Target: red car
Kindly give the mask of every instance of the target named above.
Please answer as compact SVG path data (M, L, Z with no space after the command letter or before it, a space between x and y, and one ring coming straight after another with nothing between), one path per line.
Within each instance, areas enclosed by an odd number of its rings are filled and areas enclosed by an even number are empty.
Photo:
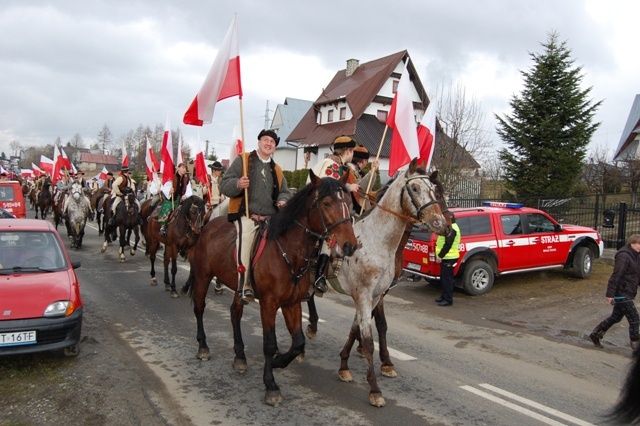
M554 268L571 268L576 277L585 278L591 273L593 260L601 256L604 249L603 241L596 230L582 226L559 223L545 212L519 204L503 203L485 203L484 207L470 208L451 208L461 232L461 242L459 247L460 259L455 269L456 285L472 295L478 295L490 292L495 276L513 273ZM437 235L415 229L404 249L403 267L406 272L432 281L439 280L440 267L435 261L435 247Z
M72 263L59 234L49 221L30 219L0 219L0 355L19 354L55 350L61 350L68 356L78 355L82 323L83 306L78 279L74 269L80 267L80 263Z
M24 197L20 183L16 181L8 181L0 181L0 209L5 210L17 218L26 218L26 210Z

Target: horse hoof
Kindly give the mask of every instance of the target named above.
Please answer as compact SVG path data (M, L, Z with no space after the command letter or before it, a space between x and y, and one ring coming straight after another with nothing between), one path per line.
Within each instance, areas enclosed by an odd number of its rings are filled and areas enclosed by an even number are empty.
M125 263L125 257L123 256L121 256L119 260L121 264L122 263Z
M208 348L206 349L199 349L197 353L196 358L200 360L210 360L210 352Z
M308 325L306 329L306 337L310 340L314 340L316 337L316 332L313 331L310 325Z
M103 246L100 251L102 252L100 253L104 253L106 251L107 247Z
M176 299L180 296L178 294L176 291L172 291L171 294L171 298Z
M384 398L381 393L371 393L369 394L370 404L377 407L383 407L387 404Z
M131 256L135 256L136 252L136 250L131 250L130 253Z
M263 400L264 403L275 407L279 406L282 402L282 398L281 394L279 390L275 390L277 391L266 391L265 396Z
M150 285L153 286L157 286L158 282L157 284L157 280L154 276L154 278L151 278L151 280Z
M248 367L247 366L246 360L242 359L235 358L232 365L232 368L236 371L240 373L244 373L246 372Z
M170 290L171 292L171 286L169 284L165 284L165 291L169 292Z
M398 374L394 366L381 366L381 373L384 377L393 378L397 377Z
M302 353L298 355L295 359L296 361L300 363L304 361L304 353Z
M182 295L186 295L188 291L188 285L187 287L186 285L181 288L181 293Z
M348 383L353 381L353 378L351 373L350 370L339 370L339 380L343 382L347 382Z

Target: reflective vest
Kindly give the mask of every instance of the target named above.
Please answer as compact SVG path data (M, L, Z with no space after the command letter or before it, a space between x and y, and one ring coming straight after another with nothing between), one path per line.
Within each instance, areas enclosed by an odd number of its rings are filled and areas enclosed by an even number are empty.
M461 233L457 223L452 223L452 229L456 231L456 235L449 250L442 259L455 259L459 258L459 248L461 237ZM445 244L447 236L438 235L436 242L436 247L435 252L436 256L438 256Z

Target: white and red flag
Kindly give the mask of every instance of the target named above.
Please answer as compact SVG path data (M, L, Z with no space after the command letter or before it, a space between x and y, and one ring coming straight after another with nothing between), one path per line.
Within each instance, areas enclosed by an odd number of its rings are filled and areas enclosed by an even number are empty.
M108 170L103 165L103 168L100 173L99 175L99 179L103 181L105 181L108 177Z
M420 149L420 161L425 163L425 170L428 171L433 155L435 147L436 131L436 115L435 108L436 108L434 100L432 99L429 104L417 131L418 142Z
M400 79L396 93L387 120L387 124L393 131L389 164L389 176L393 176L398 169L410 163L413 158L420 157L420 151L418 141L412 97L412 87L409 74L407 68L407 63L405 63L403 73Z
M35 175L33 170L29 169L21 169L20 172L21 176L27 178L33 178Z
M184 124L199 126L211 123L215 107L217 102L236 95L242 100L240 64L236 23L235 16L228 30L204 83L186 112L183 119Z
M129 157L126 148L126 144L124 140L123 139L122 146L122 167L128 167L129 165Z
M236 157L240 155L243 151L243 143L241 139L237 136L237 127L234 127L234 131L232 136L232 140L230 153L230 157L229 164L233 163Z
M52 184L55 185L60 178L60 174L61 170L64 165L64 161L57 145L54 145L53 164L51 176L52 180Z
M42 169L33 163L32 164L32 170L34 174L36 177L41 175L45 173Z
M175 172L175 167L173 157L173 147L169 119L167 116L166 124L161 147L161 164L160 169L163 174L162 181L163 184L168 181L173 179Z
M54 161L43 155L41 155L40 161L39 168L50 175L52 175Z
M149 141L148 136L146 139L145 166L145 171L150 182L153 178L154 173L157 173L160 169L160 165L157 159L154 154L152 147Z
M72 165L66 153L63 149L64 148L60 147L61 161L61 168L65 168L68 170L72 170Z
M183 144L182 135L180 134L179 136L177 154L177 160L176 164L178 165L182 163L186 164L184 160L183 149Z

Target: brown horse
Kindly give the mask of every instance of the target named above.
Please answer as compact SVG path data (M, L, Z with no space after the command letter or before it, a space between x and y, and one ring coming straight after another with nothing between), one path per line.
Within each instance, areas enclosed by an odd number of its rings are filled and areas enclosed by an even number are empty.
M305 340L302 328L302 315L301 302L306 296L310 287L310 256L316 244L323 241L329 241L337 256L349 256L353 254L358 243L353 231L349 210L351 201L343 182L330 178L319 179L310 171L311 183L303 188L276 214L269 218L266 231L266 239L260 243L261 252L253 258L251 271L254 294L259 299L263 333L263 351L265 358L263 380L266 387L265 403L276 406L283 400L273 374L273 368L285 368L297 357L304 354ZM244 306L237 292L238 284L237 265L235 259L236 227L222 216L214 219L206 225L193 251L191 269L195 279L194 286L190 288L197 324L197 338L199 345L197 358L205 360L210 358L203 322L206 295L213 276L235 292L231 310L235 357L232 368L241 372L246 371L247 365L240 324ZM281 309L292 340L291 348L286 353L278 353L277 348L275 324L277 311Z
M104 230L105 241L100 251L103 253L107 250L109 243L118 239L119 241L119 258L121 263L125 262L125 248L129 243L130 231L133 231L135 236L134 245L130 250L131 257L135 255L140 238L139 233L139 208L136 202L135 193L129 188L125 188L123 191L122 201L119 203L113 216L114 220L114 224L110 226L107 221L111 214L106 214L104 219L107 223ZM111 213L112 200L107 200L104 204L104 209L106 213Z
M620 394L619 399L614 407L607 415L608 419L618 424L639 424L640 422L640 353L634 353L632 356L632 361L630 365Z
M95 219L98 225L99 235L103 235L104 231L104 224L102 220L104 216L104 209L103 205L105 200L112 191L108 188L103 186L91 196L90 201L90 206L92 211L95 212Z
M200 197L192 196L183 201L180 206L176 209L167 225L166 236L159 235L161 226L157 219L157 214L145 219L143 216L143 223L146 219L146 225L143 225L143 233L146 243L146 251L149 255L151 266L151 285L157 285L157 280L155 276L155 264L156 254L161 243L165 246L163 259L164 263L164 276L165 290L170 291L172 299L178 297L175 284L175 278L177 271L177 260L179 252L186 252L190 250L198 239L204 225L205 203ZM141 210L151 204L150 199L142 203ZM169 280L168 266L171 261L171 280Z
M48 177L43 183L42 188L37 197L37 201L35 207L35 218L38 219L38 212L40 209L41 218L46 220L46 216L53 203L53 197L51 191L51 181Z

